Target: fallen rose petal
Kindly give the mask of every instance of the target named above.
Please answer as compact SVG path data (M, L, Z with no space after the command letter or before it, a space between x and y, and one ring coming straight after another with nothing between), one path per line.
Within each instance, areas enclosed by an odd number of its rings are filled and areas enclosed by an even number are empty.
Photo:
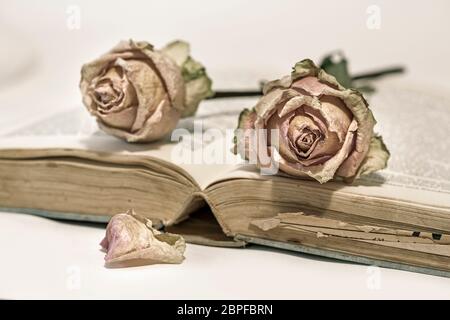
M105 267L126 267L162 263L180 263L184 260L185 242L183 238L179 235L168 233L163 233L153 228L151 221L143 217L136 215L133 210L113 216L108 224L105 237L101 242L102 249L106 251L105 262Z

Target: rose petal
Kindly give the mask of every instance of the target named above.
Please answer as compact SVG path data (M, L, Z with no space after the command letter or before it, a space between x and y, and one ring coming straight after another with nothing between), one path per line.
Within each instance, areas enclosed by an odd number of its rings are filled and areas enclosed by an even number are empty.
M183 112L185 105L184 101L186 92L185 84L180 69L171 59L156 51L144 50L144 53L150 58L158 72L159 76L162 78L168 93L171 103L174 108L180 112Z
M240 113L239 117L237 131L235 134L235 140L234 153L237 154L239 153L244 159L249 159L250 153L255 154L256 150L251 150L253 147L250 140L254 131L255 127L254 127L257 116L256 112L253 110L245 109Z
M331 96L324 95L320 99L320 105L321 113L327 121L327 127L328 131L335 132L340 142L343 142L353 117L352 113L342 101L338 98Z
M133 133L126 131L106 126L100 122L98 122L101 129L107 133L124 139L129 142L144 142L157 140L171 132L176 125L180 117L180 115L178 111L171 107L169 99L162 100L152 115L146 120L141 129Z
M296 114L288 114L281 118L276 115L270 118L267 124L267 145L276 147L278 151L281 156L294 162L299 160L295 153L290 147L288 134L289 122ZM273 130L277 130L279 138L277 142L278 142L278 146L274 145L270 138Z
M326 87L329 87L325 84L320 82L318 78L309 76L309 77L302 78L293 82L291 87L295 89L300 89L300 90L312 95L317 96L317 97L322 95Z
M372 136L371 142L368 153L366 157L359 168L357 174L349 179L348 181L351 182L355 179L359 178L362 175L366 175L379 170L386 168L387 164L390 154L388 150L381 137L382 136ZM348 173L344 171L347 170L347 167L352 167L347 165L338 169L338 175L345 177L348 177Z
M304 105L313 106L317 108L320 108L320 101L316 98L303 95L298 95L291 98L287 98L286 100L287 100L279 113L279 116L282 117L287 114L292 112L301 107Z
M289 89L285 90L281 89L274 89L260 99L254 108L257 114L259 119L260 119L265 123L274 112L276 112L277 107L282 103L289 100L294 97L299 96L299 93L294 90Z
M306 158L313 152L322 135L318 127L311 118L305 115L295 115L292 119L288 125L288 129L287 136L291 146L291 150L296 153L299 157ZM306 151L301 150L298 146L297 141L304 132L305 128L306 129L315 134L315 137L308 147Z
M102 248L107 251L105 258L105 265L108 267L124 267L136 265L160 263L181 263L184 259L183 255L185 248L185 244L184 240L181 236L173 234L164 234L152 228L151 220L138 216L132 212L133 211L113 216L107 227L105 238L101 242Z
M111 112L106 114L98 113L97 115L98 119L102 121L104 125L123 130L129 131L131 128L135 120L137 108L131 107L118 112Z
M341 173L345 173L347 177L355 175L359 167L366 156L369 149L370 142L373 135L373 129L376 122L371 111L368 107L367 103L363 97L359 92L350 89L342 91L335 90L330 88L327 94L333 95L340 98L352 112L354 121L356 120L358 129L357 130L353 150L349 156L342 165Z
M127 77L133 86L135 91L138 102L136 116L135 120L131 129L132 133L141 129L146 121L152 114L160 103L163 100L168 98L164 87L159 77L151 67L145 61L133 60L128 61L122 60L117 61L122 67Z
M355 121L353 121L350 127L343 145L339 152L327 161L320 165L304 166L299 163L293 163L289 162L284 159L281 159L279 164L281 169L285 172L294 176L304 176L305 174L315 179L321 183L325 183L333 178L337 170L345 158L347 157L351 150L353 137L357 126Z

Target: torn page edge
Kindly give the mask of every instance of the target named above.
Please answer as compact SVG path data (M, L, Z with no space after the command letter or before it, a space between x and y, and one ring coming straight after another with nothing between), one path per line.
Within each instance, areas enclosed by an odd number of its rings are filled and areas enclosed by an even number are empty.
M270 218L252 220L250 224L255 226L263 231L269 231L276 228L288 228L292 230L298 230L316 233L318 237L322 237L333 236L361 240L392 242L447 245L450 244L450 235L437 235L427 232L416 232L413 230L393 229L384 227L365 225L360 225L343 222L338 220L319 217L298 212L296 213L281 213L274 217Z

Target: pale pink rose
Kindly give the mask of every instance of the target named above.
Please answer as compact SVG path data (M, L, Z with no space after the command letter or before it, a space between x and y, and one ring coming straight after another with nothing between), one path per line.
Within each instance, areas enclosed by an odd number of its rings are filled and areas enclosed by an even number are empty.
M103 131L131 142L150 142L160 139L174 129L180 117L194 114L201 100L212 94L210 80L207 76L203 66L189 56L189 47L187 43L180 41L173 42L161 50L156 50L148 42L135 42L130 40L121 42L107 53L82 67L80 87L84 104L90 113L96 117L99 126Z
M363 174L367 174L385 167L389 156L388 152L380 137L375 135L373 129L376 122L366 101L358 91L342 87L335 78L316 67L311 60L304 60L296 64L292 74L281 79L270 82L265 85L264 94L253 110L246 110L241 114L238 128L249 131L249 129L267 129L267 135L262 149L248 142L249 134L244 134L242 140L236 142L242 146L244 156L248 158L251 153L256 154L258 166L262 166L263 153L270 154L271 147L275 147L279 155L279 159L274 158L282 172L299 177L311 177L323 183L337 176L351 181ZM277 129L278 145L272 145L270 134L273 129Z

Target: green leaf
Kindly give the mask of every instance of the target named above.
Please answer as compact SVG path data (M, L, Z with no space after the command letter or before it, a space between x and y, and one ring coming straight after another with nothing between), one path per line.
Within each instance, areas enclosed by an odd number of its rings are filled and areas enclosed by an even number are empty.
M185 108L182 114L182 118L193 116L197 111L199 103L204 99L210 97L214 94L212 88L212 81L208 75L204 66L199 62L190 56L190 47L188 43L184 41L178 40L168 44L168 45L161 50L165 54L172 58L175 63L180 67L182 76L186 87L185 102L184 100Z
M348 71L348 67L347 60L342 52L337 51L328 55L324 57L320 65L321 68L327 73L333 75L340 84L346 88L352 87L352 82L351 77Z

